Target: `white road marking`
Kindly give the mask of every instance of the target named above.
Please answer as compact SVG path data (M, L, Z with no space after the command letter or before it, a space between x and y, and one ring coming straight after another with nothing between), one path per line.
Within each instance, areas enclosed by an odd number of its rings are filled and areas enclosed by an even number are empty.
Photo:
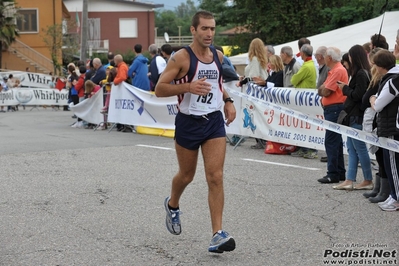
M242 159L242 160L268 164L283 166L288 167L304 169L314 171L318 171L323 169L317 168L306 167L295 165L293 165L280 163L268 161L258 160L243 158ZM142 147L144 147L156 149L167 150L175 151L175 149L171 148L162 147L158 146L154 146L148 145L139 144L135 146Z
M175 149L171 148L169 148L157 146L145 145L139 144L135 146L144 147L152 148L156 149L169 150L175 151Z
M280 163L267 161L257 160L251 159L247 159L243 158L242 160L247 161L257 162L262 163L276 165L288 167L304 169L309 170L316 171L321 170L323 169L318 168L302 167L304 166L293 165Z

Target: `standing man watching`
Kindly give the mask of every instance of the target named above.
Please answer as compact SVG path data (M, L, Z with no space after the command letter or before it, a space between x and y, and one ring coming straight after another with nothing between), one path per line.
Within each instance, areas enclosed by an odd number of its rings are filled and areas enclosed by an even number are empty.
M158 53L158 49L156 44L151 44L149 47L149 51L150 55L152 58L149 68L150 89L152 91L154 91L157 83L159 79L159 77L166 67L166 62L164 58L160 55Z
M315 57L319 66L319 78L317 82L317 87L318 89L321 85L322 86L326 79L329 71L329 69L325 64L324 55L325 57L326 53L327 47L323 46L321 46L316 50ZM320 158L321 163L322 162L327 162L327 156L324 156Z
M94 58L93 60L93 64L94 72L90 79L92 81L96 84L99 85L102 80L106 78L106 72L102 65L101 60L98 58Z
M311 43L309 39L305 38L300 38L298 41L298 47L300 52L302 47L304 44L311 45ZM316 80L317 82L319 75L318 71L319 67L318 63L314 55L312 55L312 58L317 75ZM296 59L298 63L302 66L304 62L304 61L301 56L301 54L299 51L296 55L295 59Z
M114 85L118 85L127 80L128 76L128 68L127 64L123 61L123 59L122 55L118 54L114 56L114 62L117 68L117 73L113 81ZM134 130L129 126L123 125L118 123L117 126L117 130L121 132L131 132Z
M169 59L172 56L173 52L172 46L169 44L165 44L161 46L161 54L165 60L167 63Z
M173 178L170 197L166 198L164 202L166 213L166 225L169 232L176 235L181 234L181 228L179 202L182 194L188 184L192 182L196 171L199 150L201 146L206 178L208 185L208 198L213 234L208 251L218 253L235 250L235 241L222 227L222 219L224 203L223 170L226 148L225 133L225 122L228 125L235 119L236 111L232 100L223 88L222 83L221 63L223 59L223 54L217 51L212 45L215 32L215 20L212 13L205 11L199 11L193 16L190 30L193 36L193 42L188 46L180 50L173 55L158 82L155 92L158 97L178 96L178 103L179 111L176 116L175 127L175 145L179 167L179 171ZM224 101L224 107L225 121L221 110Z
M124 81L126 81L128 77L128 68L127 64L123 61L123 59L122 55L118 54L114 57L115 66L117 67L117 73L115 78L113 82L115 84L113 85L118 85Z
M329 68L325 65L325 61L324 57L326 54L327 47L323 46L321 46L316 50L315 57L319 66L319 78L317 82L317 88L319 88L325 81L327 77L329 70Z
M107 59L108 57L108 62L107 64L103 66L105 70L110 66L113 65L111 66L115 66L114 59L114 54L112 52L108 52Z
M272 45L266 45L265 48L265 50L267 54L267 58L269 59L271 57L269 56L275 55L275 50ZM272 71L271 68L270 63L270 59L269 61L268 59L267 71L270 76L270 72Z
M300 65L293 56L293 52L292 48L288 46L285 46L281 48L280 56L285 66L283 73L283 83L284 87L293 87L293 85L291 81L292 76L298 72L301 66Z
M346 98L343 94L342 90L338 87L338 81L348 84L348 75L346 70L341 63L341 54L339 49L334 47L327 48L324 58L326 66L331 68L323 85L318 88L318 93L322 98L322 104L324 111L324 116L325 120L336 123L340 112L342 111L344 106L343 104ZM345 180L345 171L343 152L343 143L341 134L326 130L325 137L325 148L327 156L327 175L317 180L321 183L337 183L341 180Z
M128 75L131 79L131 84L136 87L143 90L148 91L150 90L150 82L148 76L148 60L142 53L142 45L137 43L134 47L135 53L136 51L136 56L129 68L128 71Z
M313 51L313 47L308 44L304 44L301 48L301 57L304 62L298 72L292 76L291 81L295 88L307 88L316 89L316 79L317 75L312 58ZM291 156L298 157L303 157L309 159L313 159L318 157L318 151L315 149L303 147L299 147L299 149L291 154Z
M314 64L312 59L313 49L311 45L306 44L301 47L301 52L300 52L302 60L304 62L298 72L292 76L291 81L295 88L309 88L313 89L316 88L316 69L314 68Z

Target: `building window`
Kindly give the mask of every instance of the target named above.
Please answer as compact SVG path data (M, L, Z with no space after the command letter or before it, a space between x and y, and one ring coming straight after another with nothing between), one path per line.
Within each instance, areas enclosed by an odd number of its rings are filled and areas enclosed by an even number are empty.
M124 18L120 18L122 19L119 19L119 37L122 38L136 38L138 37L137 24L137 19Z
M20 33L27 32L38 32L38 10L36 9L19 9L18 12L17 23L17 27Z

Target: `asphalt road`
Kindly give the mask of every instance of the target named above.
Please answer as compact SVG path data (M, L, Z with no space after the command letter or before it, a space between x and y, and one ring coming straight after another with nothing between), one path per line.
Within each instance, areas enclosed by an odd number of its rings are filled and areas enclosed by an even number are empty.
M165 228L164 198L169 195L171 179L177 169L173 140L169 138L128 133L76 129L69 126L73 121L71 112L28 109L0 115L0 265L248 265L307 266L332 264L332 260L342 260L347 265L378 265L383 262L387 265L398 265L397 256L399 228L398 224L399 212L384 212L364 198L361 191L334 191L331 185L320 185L316 180L325 174L326 163L287 156L267 155L262 151L249 149L255 140L248 140L235 150L228 144L225 168L225 197L224 228L236 239L237 247L235 251L218 255L208 253L207 248L212 234L207 203L207 187L203 172L203 164L200 157L196 177L184 193L180 205L182 212L182 235L172 236ZM357 181L363 180L360 167Z

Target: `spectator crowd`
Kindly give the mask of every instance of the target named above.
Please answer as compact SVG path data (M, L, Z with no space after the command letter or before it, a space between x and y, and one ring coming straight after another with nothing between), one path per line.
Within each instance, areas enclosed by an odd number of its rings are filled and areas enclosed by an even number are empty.
M228 57L224 56L222 64L224 81L237 80L236 85L241 87L249 82L268 87L291 87L299 89L316 89L321 101L325 120L342 124L355 129L374 133L378 136L399 141L399 129L397 125L397 116L399 104L399 37L397 38L392 52L385 37L379 34L370 37L370 42L362 45L357 44L352 46L347 53L342 53L338 47L313 47L309 39L299 38L297 54L290 46L283 46L277 55L272 45L267 45L259 38L253 39L249 46L248 55L248 63L242 76L238 76ZM348 161L345 165L343 150L343 135L326 130L324 143L326 156L319 159L327 164L326 175L317 180L320 184L335 184L332 188L336 190L368 190L363 194L370 202L377 203L383 211L399 211L399 153L369 145L353 137L347 137L346 144L348 155ZM91 97L102 88L104 92L104 105L100 112L107 116L112 85L117 85L125 81L144 91L154 91L159 78L174 52L168 43L159 48L153 43L148 49L151 60L143 55L143 47L138 43L134 47L136 56L129 66L125 63L121 54L108 53L108 63L104 66L99 58L94 58L85 62L70 63L67 68L68 74L66 78L52 78L51 87L56 87L59 81L64 82L69 94L69 103L75 105ZM309 159L318 159L318 150L306 147L299 147L289 155ZM10 75L0 81L0 92L19 86L19 82ZM72 128L94 128L105 129L105 125L92 125L73 115L76 122L72 124ZM256 139L256 144L250 148L264 150L269 141L264 139ZM369 153L374 154L379 168L373 180L372 165ZM117 125L117 130L123 132L133 132L135 127L127 125ZM363 178L362 182L357 182L359 164ZM17 111L18 106L8 106L7 111ZM231 144L235 145L240 136L234 136ZM69 110L69 106L64 106L65 111ZM223 52L222 47L215 47ZM3 105L0 111L5 112Z
M393 51L389 51L389 45L384 35L376 34L370 37L370 42L362 45L353 45L347 53L342 53L339 48L322 46L315 49L307 38L301 38L298 42L298 53L294 55L292 47L286 46L281 48L280 55L276 55L273 47L264 44L260 39L256 38L249 44L248 61L244 75L240 77L237 86L242 86L248 82L252 82L260 86L275 87L288 87L316 89L321 99L325 120L344 125L355 129L377 134L378 137L383 137L399 141L399 125L397 118L399 103L399 34L396 40ZM317 181L323 184L339 183L331 188L338 190L368 190L363 195L373 203L377 203L383 211L394 211L399 210L399 177L398 173L399 163L399 154L383 148L369 145L362 141L350 136L346 137L346 146L348 154L348 161L345 165L343 150L343 135L326 130L324 142L326 155L319 160L327 163L327 174ZM298 146L295 152L290 152L291 156L313 159L318 158L318 150ZM269 141L256 138L256 144L250 147L254 149L264 149ZM375 155L378 166L373 183L371 154ZM357 183L359 163L363 179ZM233 137L232 145L238 144Z

